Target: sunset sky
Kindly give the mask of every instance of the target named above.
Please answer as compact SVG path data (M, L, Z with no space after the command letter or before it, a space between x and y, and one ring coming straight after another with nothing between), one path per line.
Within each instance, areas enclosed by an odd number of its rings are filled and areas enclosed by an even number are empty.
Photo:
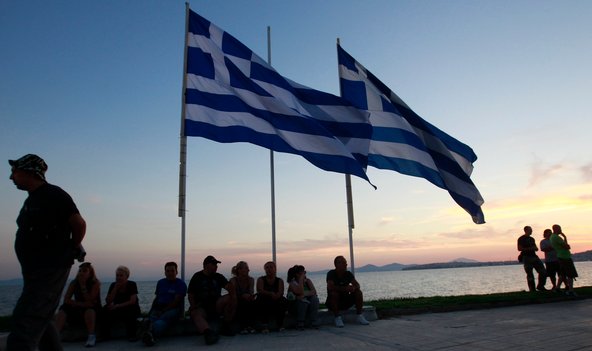
M355 265L442 262L461 257L484 261L517 259L516 240L525 225L531 225L538 243L544 229L561 223L574 253L592 249L592 150L590 146L592 73L592 1L400 1L396 0L260 1L190 1L192 9L241 41L260 56L267 59L267 26L271 27L272 65L281 75L313 88L339 95L336 42L398 94L420 116L473 148L478 157L472 179L483 196L486 224L476 225L445 191L422 179L369 167L368 174L377 191L364 180L353 178ZM118 264L127 265L136 280L161 277L164 261L180 261L181 219L177 216L179 148L185 9L184 1L0 1L0 160L4 166L4 181L0 182L0 279L20 278L20 268L13 249L15 220L26 195L12 184L7 160L36 152L49 164L47 180L71 193L89 227L84 244L100 278L111 279ZM218 270L229 277L231 267L239 260L248 261L253 272L261 272L263 264L271 258L271 209L269 151L249 144L222 144L200 138L188 139L186 276L200 269L203 258L210 253L223 262ZM299 156L275 153L276 214L278 269L285 272L292 264L302 264L310 270L330 268L335 255L349 255L344 175L319 170Z

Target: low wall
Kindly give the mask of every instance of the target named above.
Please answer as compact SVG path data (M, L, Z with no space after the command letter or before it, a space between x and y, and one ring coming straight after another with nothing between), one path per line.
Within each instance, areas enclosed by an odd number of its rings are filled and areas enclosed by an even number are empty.
M196 328L188 317L175 324L165 333L166 337L181 335L196 335ZM62 333L62 340L66 342L75 341L85 341L87 336L85 329L76 327L78 328L66 328ZM334 326L334 316L326 309L320 309L318 317L321 326ZM345 323L357 323L357 316L354 309L342 311L342 316ZM378 319L376 311L373 306L364 306L363 311L364 317L369 321L374 321ZM125 331L123 323L114 327L111 333L111 338L125 338ZM287 314L284 323L285 328L296 328L296 321L292 315ZM4 350L0 346L0 351Z

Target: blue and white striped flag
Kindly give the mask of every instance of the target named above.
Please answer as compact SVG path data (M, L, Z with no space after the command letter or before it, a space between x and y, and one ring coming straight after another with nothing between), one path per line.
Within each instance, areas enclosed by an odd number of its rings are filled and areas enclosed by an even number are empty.
M448 190L453 199L472 216L474 223L480 224L485 222L481 206L484 202L478 190L471 180L470 175L477 157L471 148L450 136L420 117L412 110L393 92L338 45L338 56L340 83L343 98L362 110L370 112L370 121L373 127L373 131L368 158L368 165L376 168L393 170L408 175L425 178L436 186Z
M368 119L368 113L358 110L340 97L301 86L279 75L275 70L243 44L233 37L191 10L189 14L185 106L185 136L201 136L219 142L248 142L276 151L300 155L316 166L324 170L354 175L368 180L365 171L372 129Z

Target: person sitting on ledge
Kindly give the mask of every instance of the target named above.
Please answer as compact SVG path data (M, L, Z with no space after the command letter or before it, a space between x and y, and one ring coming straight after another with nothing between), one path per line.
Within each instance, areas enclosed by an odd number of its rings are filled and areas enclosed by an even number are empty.
M88 335L85 347L91 347L95 346L96 340L96 336L95 332L97 316L101 310L100 293L100 281L96 278L95 271L90 262L85 262L79 265L79 270L75 279L71 281L64 296L64 303L60 308L56 316L56 329L61 332L66 324L77 325L85 325L88 331Z
M220 317L223 316L223 325L220 329L223 335L230 336L235 334L232 329L231 324L235 316L237 302L236 295L236 288L221 274L217 272L219 261L214 257L210 255L205 258L203 262L203 269L195 273L190 280L188 291L189 307L191 318L199 334L203 334L206 345L211 345L217 343L219 339L218 332L210 328L209 321L219 321ZM221 291L224 288L228 293L222 297Z
M261 324L261 333L269 333L269 324L270 316L275 318L276 327L278 331L284 331L284 321L287 308L287 301L284 295L284 282L281 278L277 277L277 268L275 262L269 260L264 266L265 275L257 278L257 299L255 300L258 307L259 317Z
M162 335L169 326L183 316L183 303L187 290L187 286L183 280L177 278L178 270L178 265L174 262L167 262L164 267L165 271L165 278L159 280L156 287L155 294L156 295L149 313L149 324L146 331L142 334L142 342L147 346L154 346L156 338Z
M118 266L115 272L115 282L111 283L106 299L106 303L103 308L102 317L102 337L106 339L110 337L113 325L118 321L123 322L126 329L126 336L130 342L137 341L137 319L141 313L139 305L137 284L133 281L129 280L130 272L129 268L125 266Z
M329 271L326 276L327 288L327 296L326 305L330 311L334 314L336 327L341 328L345 326L340 311L347 309L355 305L358 323L362 325L368 325L369 323L362 314L363 304L363 294L360 289L360 285L351 272L347 270L347 260L342 256L337 256L334 260L335 269Z

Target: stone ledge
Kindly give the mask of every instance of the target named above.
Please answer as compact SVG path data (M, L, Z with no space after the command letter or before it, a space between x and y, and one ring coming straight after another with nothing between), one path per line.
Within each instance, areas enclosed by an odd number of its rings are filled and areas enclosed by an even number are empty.
M196 330L190 318L186 317L173 325L165 334L166 337L184 335L192 335L196 334ZM62 332L62 339L64 342L79 341L85 341L87 336L85 329L81 327L73 327L67 328ZM318 317L321 325L333 326L334 322L334 316L326 309L320 309ZM373 306L363 306L363 316L369 321L374 321L378 319L376 311ZM357 323L355 309L351 309L342 311L342 318L345 323ZM111 334L112 339L125 338L125 330L122 323L114 327ZM285 328L296 328L296 321L292 315L287 314L284 322ZM4 351L1 347L0 351Z

